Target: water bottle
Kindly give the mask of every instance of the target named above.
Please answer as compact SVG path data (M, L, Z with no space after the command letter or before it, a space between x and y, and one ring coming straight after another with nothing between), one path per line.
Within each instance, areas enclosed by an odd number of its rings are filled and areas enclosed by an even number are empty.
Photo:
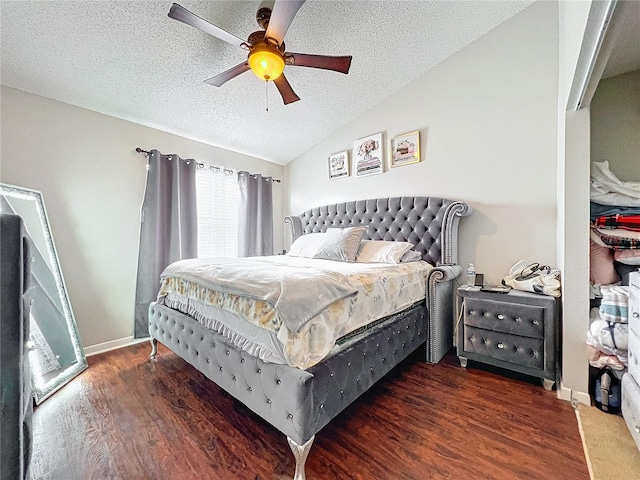
M470 263L467 272L468 277L467 281L467 285L470 286L474 286L475 283L476 271L474 266L473 263Z

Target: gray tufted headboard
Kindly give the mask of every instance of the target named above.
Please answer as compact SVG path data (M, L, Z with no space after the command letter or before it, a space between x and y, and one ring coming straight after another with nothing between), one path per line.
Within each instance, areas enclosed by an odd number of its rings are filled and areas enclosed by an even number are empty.
M415 244L415 249L422 254L424 260L435 266L453 264L457 263L457 224L461 216L469 215L472 210L466 203L435 197L392 197L354 201L313 208L297 216L287 216L284 221L291 226L292 241L303 234L326 231L330 227L342 227L370 225L364 238L374 240L405 241Z

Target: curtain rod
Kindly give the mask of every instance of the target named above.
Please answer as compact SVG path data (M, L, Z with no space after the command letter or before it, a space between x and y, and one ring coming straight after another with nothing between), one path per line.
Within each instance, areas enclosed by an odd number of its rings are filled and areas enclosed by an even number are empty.
M150 151L145 150L139 147L136 147L135 151L138 153L144 154L146 156L150 154ZM214 167L210 165L202 162L196 162L198 161L195 162L198 166L203 167L208 166L213 168ZM281 183L281 180L272 178L271 181L277 183Z

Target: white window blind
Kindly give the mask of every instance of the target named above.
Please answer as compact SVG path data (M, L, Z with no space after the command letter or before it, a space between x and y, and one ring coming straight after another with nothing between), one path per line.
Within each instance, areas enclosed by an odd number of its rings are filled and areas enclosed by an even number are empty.
M205 165L196 170L196 184L198 235L197 245L199 258L217 257L237 257L238 245L237 231L238 227L238 207L239 189L236 171Z

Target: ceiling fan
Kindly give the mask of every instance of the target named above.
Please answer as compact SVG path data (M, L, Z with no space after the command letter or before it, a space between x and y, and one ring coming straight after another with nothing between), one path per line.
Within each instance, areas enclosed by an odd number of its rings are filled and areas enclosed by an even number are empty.
M273 11L267 7L260 8L256 14L257 23L263 29L250 34L246 41L201 18L175 2L168 13L169 17L187 24L229 43L248 50L247 60L205 81L205 83L218 87L248 70L252 70L258 78L274 83L282 97L285 105L300 100L283 73L285 66L295 66L316 68L330 70L346 74L349 72L352 56L330 56L295 53L285 51L284 37L295 16L305 0L275 0Z

